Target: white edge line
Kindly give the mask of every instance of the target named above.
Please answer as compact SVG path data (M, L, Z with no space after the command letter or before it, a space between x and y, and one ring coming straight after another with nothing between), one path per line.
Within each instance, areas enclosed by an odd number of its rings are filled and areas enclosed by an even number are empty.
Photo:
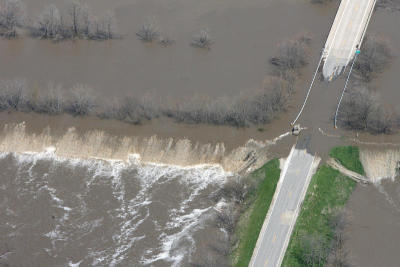
M313 156L313 160L311 164L306 178L306 182L303 187L302 194L300 200L297 205L295 212L295 214L292 220L292 224L291 224L286 236L284 246L279 257L277 266L281 266L282 261L287 249L293 228L297 220L301 205L304 200L308 187L314 172L318 166L320 161L320 158Z
M372 11L367 7L370 7L371 8L370 4L368 3L366 7L359 26L356 36L357 37L361 34L362 38L363 37L363 33L360 31L366 31L369 21L368 17L367 20L366 22L365 20L366 15L369 15L369 17L372 15L373 9L372 10ZM351 49L348 56L349 62L351 58L355 47L354 45L357 41L358 43L360 39L355 38L352 44ZM372 8L375 6L374 5L374 4L373 3ZM362 26L364 25L364 27L362 30Z
M342 14L338 22L338 25L335 31L334 35L332 39L331 44L328 50L327 57L326 55L325 59L328 59L329 56L333 45L336 38L337 33L343 19L343 17L347 8L348 4L349 4L350 0L347 0L347 2L344 9ZM338 12L340 8L340 6L339 5L339 7ZM334 20L333 24L336 22ZM328 38L329 40L329 36L328 34ZM341 3L340 5L342 4L342 1ZM333 27L333 25L331 26Z
M267 226L268 226L271 215L275 206L276 201L280 192L282 184L284 179L293 154L295 150L295 145L293 145L289 155L286 160L278 182L277 187L275 192L271 203L265 219L256 243L256 246L253 252L250 262L248 266L253 266L258 254L259 250L260 247L265 234Z

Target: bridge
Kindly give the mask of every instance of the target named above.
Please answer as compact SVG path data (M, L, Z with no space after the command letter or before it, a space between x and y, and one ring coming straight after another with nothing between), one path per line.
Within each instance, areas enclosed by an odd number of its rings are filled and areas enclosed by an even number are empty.
M307 151L307 145L310 137L302 138L291 151L283 169L274 197L260 233L249 266L254 267L280 266L283 260L284 255L303 200L305 196L312 174L318 165L319 161L312 153ZM299 118L306 104L321 64L323 63L322 73L326 80L331 80L343 73L346 67L352 62L335 116L335 127L336 125L336 116L348 82L353 66L361 47L364 36L377 0L342 0L324 47L317 67L306 95L305 100L296 118L292 123L293 126Z
M376 0L342 0L329 34L323 51L322 57L324 61L323 70L323 75L325 78L330 80L341 74L345 68L354 57L357 50L361 45L370 19L376 3Z

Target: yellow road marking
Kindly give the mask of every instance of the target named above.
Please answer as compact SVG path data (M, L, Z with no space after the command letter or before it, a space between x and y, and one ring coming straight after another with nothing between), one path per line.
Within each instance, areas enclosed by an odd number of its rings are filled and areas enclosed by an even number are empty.
M268 264L268 260L267 260L264 265L264 267L266 267Z
M274 234L272 241L272 243L275 243L276 239L276 234Z

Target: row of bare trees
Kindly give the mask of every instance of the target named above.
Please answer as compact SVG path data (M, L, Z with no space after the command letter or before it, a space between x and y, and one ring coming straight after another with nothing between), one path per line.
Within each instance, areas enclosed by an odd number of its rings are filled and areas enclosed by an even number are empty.
M51 84L46 88L35 91L29 88L26 81L19 79L0 81L0 110L16 110L26 112L31 112L51 114L67 113L76 116L92 115L108 119L115 119L134 124L160 116L171 117L181 122L192 123L207 123L240 126L269 122L272 118L271 116L279 111L285 106L286 98L281 92L287 89L281 80L273 81L274 91L268 93L256 92L253 96L228 97L215 100L207 98L194 98L187 101L182 100L177 103L160 103L151 97L141 98L128 97L114 100L104 104L93 93L91 88L82 84L78 84L69 89L64 89L59 85Z
M20 0L0 0L0 36L8 38L15 38L17 35L17 28L23 25L25 21L26 17L25 8L23 4Z
M116 119L130 123L138 124L144 121L160 116L170 117L179 122L192 123L206 123L220 125L229 125L239 127L268 123L288 106L289 99L294 90L294 85L300 69L308 63L307 49L310 40L303 35L294 39L284 42L279 46L278 55L270 60L273 69L272 74L265 79L261 89L247 92L234 96L216 98L202 97L193 97L172 102L164 101L158 101L153 97L137 98L129 97L101 104L91 92L89 87L82 85L77 85L69 90L64 90L59 86L51 84L48 89L35 92L29 89L26 82L22 80L11 80L0 82L0 110L13 109L23 111L29 111L52 114L67 113L80 116L85 115L95 115L102 118ZM43 27L43 33L49 38L55 34L54 30L58 24L54 22L55 15L49 15ZM70 31L86 31L84 25L77 22L77 26L72 26ZM53 6L47 10L45 14L58 14L57 9ZM75 7L71 14L80 14L81 8ZM87 16L76 15L77 20L81 20Z
M383 105L379 98L377 93L374 92L370 89L364 86L356 86L351 88L345 96L340 110L338 116L338 121L342 127L349 129L363 131L367 131L374 134L389 134L395 132L399 125L399 116L395 112L390 110Z
M41 38L58 40L62 39L77 38L84 38L98 40L112 39L118 37L116 33L116 24L114 14L109 10L104 17L99 18L92 14L88 5L80 1L72 1L66 12L62 12L53 4L46 5L32 28L30 26L31 34Z
M106 12L106 15L100 18L92 14L87 4L79 0L72 0L68 8L62 12L54 4L50 4L44 7L39 17L35 19L31 24L26 17L25 6L21 0L0 0L0 35L9 38L17 38L18 28L27 27L32 35L41 38L57 40L75 38L84 38L98 40L103 40L116 38L120 36L116 32L116 22L113 13L110 11Z
M338 114L338 121L342 127L353 130L366 131L375 134L389 134L394 132L398 129L400 116L393 110L383 105L378 93L370 88L367 84L386 68L391 61L393 54L392 49L387 39L379 35L370 34L366 36L361 48L361 52L354 64L352 84L346 93Z
M264 80L263 87L256 91L248 92L232 97L223 97L215 99L204 97L191 98L178 104L172 109L166 110L165 114L181 122L190 123L207 123L221 125L228 125L240 127L259 124L265 124L269 122L288 107L289 99L294 91L296 79L297 79L301 68L308 64L308 49L311 39L304 34L279 44L277 56L270 59L270 63L272 67L272 73Z
M387 39L380 35L372 34L366 35L361 48L361 52L355 61L354 70L355 77L364 82L369 82L385 69L392 59L393 55L392 49Z

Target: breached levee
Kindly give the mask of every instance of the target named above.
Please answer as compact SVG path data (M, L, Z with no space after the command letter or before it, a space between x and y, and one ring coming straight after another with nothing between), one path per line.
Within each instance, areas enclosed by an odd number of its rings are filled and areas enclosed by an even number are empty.
M360 160L363 165L367 177L374 183L379 183L383 179L389 179L394 180L395 177L399 175L400 159L400 148L388 148L384 150L360 148Z
M59 157L68 158L94 159L109 160L117 160L126 162L135 161L133 162L165 164L183 166L189 166L205 164L218 164L222 166L225 171L234 172L239 172L245 170L251 170L260 166L267 161L267 146L277 140L262 142L256 141L251 139L244 145L228 152L223 143L209 144L192 143L192 141L187 139L161 138L154 136L144 138L123 136L121 137L112 136L101 130L93 130L80 135L74 128L70 128L67 132L59 136L54 135L49 127L45 128L42 133L38 134L27 133L25 123L11 124L5 125L0 135L0 152L28 153L35 153L50 152ZM276 139L282 138L288 134L284 134Z

